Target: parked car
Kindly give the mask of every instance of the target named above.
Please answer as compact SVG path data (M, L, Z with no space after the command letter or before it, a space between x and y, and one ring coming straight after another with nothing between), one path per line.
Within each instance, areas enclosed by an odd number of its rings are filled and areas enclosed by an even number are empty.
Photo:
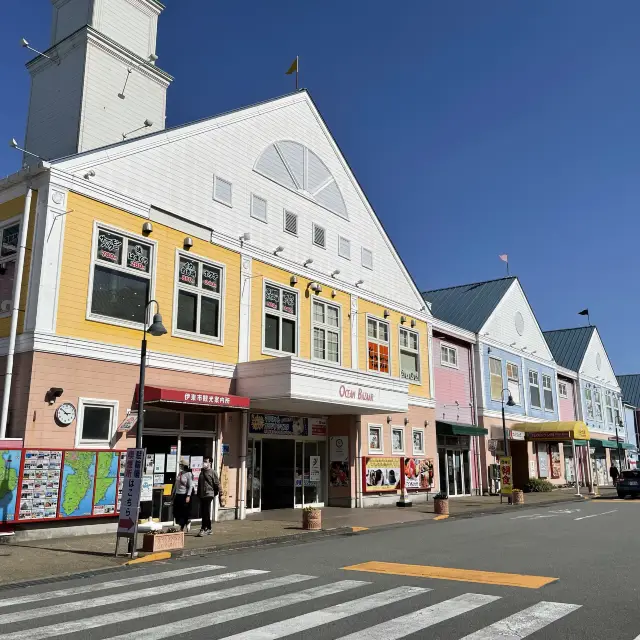
M616 486L618 495L621 499L627 496L635 496L640 495L640 470L624 470L619 476L618 481Z

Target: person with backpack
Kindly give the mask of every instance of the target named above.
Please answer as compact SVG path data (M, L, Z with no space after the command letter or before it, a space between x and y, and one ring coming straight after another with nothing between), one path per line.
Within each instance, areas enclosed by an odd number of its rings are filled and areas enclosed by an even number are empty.
M201 537L212 534L212 523L211 518L212 504L214 500L218 495L220 490L220 484L218 475L213 468L213 462L212 458L208 457L204 460L202 469L198 479L197 494L200 500L202 521L202 525L197 537Z

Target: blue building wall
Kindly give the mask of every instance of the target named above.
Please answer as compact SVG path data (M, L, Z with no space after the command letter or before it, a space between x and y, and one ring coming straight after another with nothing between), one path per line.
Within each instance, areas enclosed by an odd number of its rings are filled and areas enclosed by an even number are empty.
M508 384L507 375L507 364L512 363L518 366L519 379L520 401L516 406L510 407L505 405L505 413L513 419L524 415L538 418L548 421L557 421L559 417L557 390L556 372L553 367L544 365L525 357L520 353L515 353L489 345L480 344L484 382L483 396L485 408L493 410L500 411L502 406L500 401L491 399L491 388L489 358L497 358L501 360L503 383L503 388L507 388ZM529 386L529 370L537 371L542 407L538 409L531 406L531 402ZM553 398L553 410L544 410L544 392L542 382L543 374L551 377L551 390Z

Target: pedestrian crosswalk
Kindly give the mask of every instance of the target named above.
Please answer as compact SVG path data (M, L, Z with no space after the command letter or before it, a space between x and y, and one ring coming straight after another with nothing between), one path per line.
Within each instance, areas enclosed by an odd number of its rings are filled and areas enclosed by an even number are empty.
M292 636L338 638L342 640L393 640L420 633L438 624L441 637L460 637L445 634L446 622L463 616L468 633L463 640L519 640L555 623L578 610L580 605L543 601L501 618L497 605L506 597L476 593L466 593L443 599L438 597L438 591L425 586L383 584L357 579L330 581L326 578L303 574L272 575L265 569L227 570L225 566L209 564L155 572L135 573L126 577L47 591L15 594L0 599L0 636L4 640L65 637L75 633L74 638L93 638L95 633L105 640L157 640L196 633L227 640L273 640ZM474 623L474 611L487 612L482 619L491 624Z

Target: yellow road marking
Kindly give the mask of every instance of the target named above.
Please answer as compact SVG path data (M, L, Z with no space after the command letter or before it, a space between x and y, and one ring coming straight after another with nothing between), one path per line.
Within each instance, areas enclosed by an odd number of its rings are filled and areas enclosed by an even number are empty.
M539 576L460 569L451 568L371 561L365 563L344 567L345 570L370 572L394 575L479 583L536 589L558 580L559 578Z
M136 564L154 561L170 559L172 554L169 552L156 552L125 562L126 565Z
M363 527L353 526L355 527L350 527L352 528L352 532L357 532L364 531L368 530L368 527Z
M441 515L434 517L434 520L438 521L447 519L448 517L449 519L449 515Z

